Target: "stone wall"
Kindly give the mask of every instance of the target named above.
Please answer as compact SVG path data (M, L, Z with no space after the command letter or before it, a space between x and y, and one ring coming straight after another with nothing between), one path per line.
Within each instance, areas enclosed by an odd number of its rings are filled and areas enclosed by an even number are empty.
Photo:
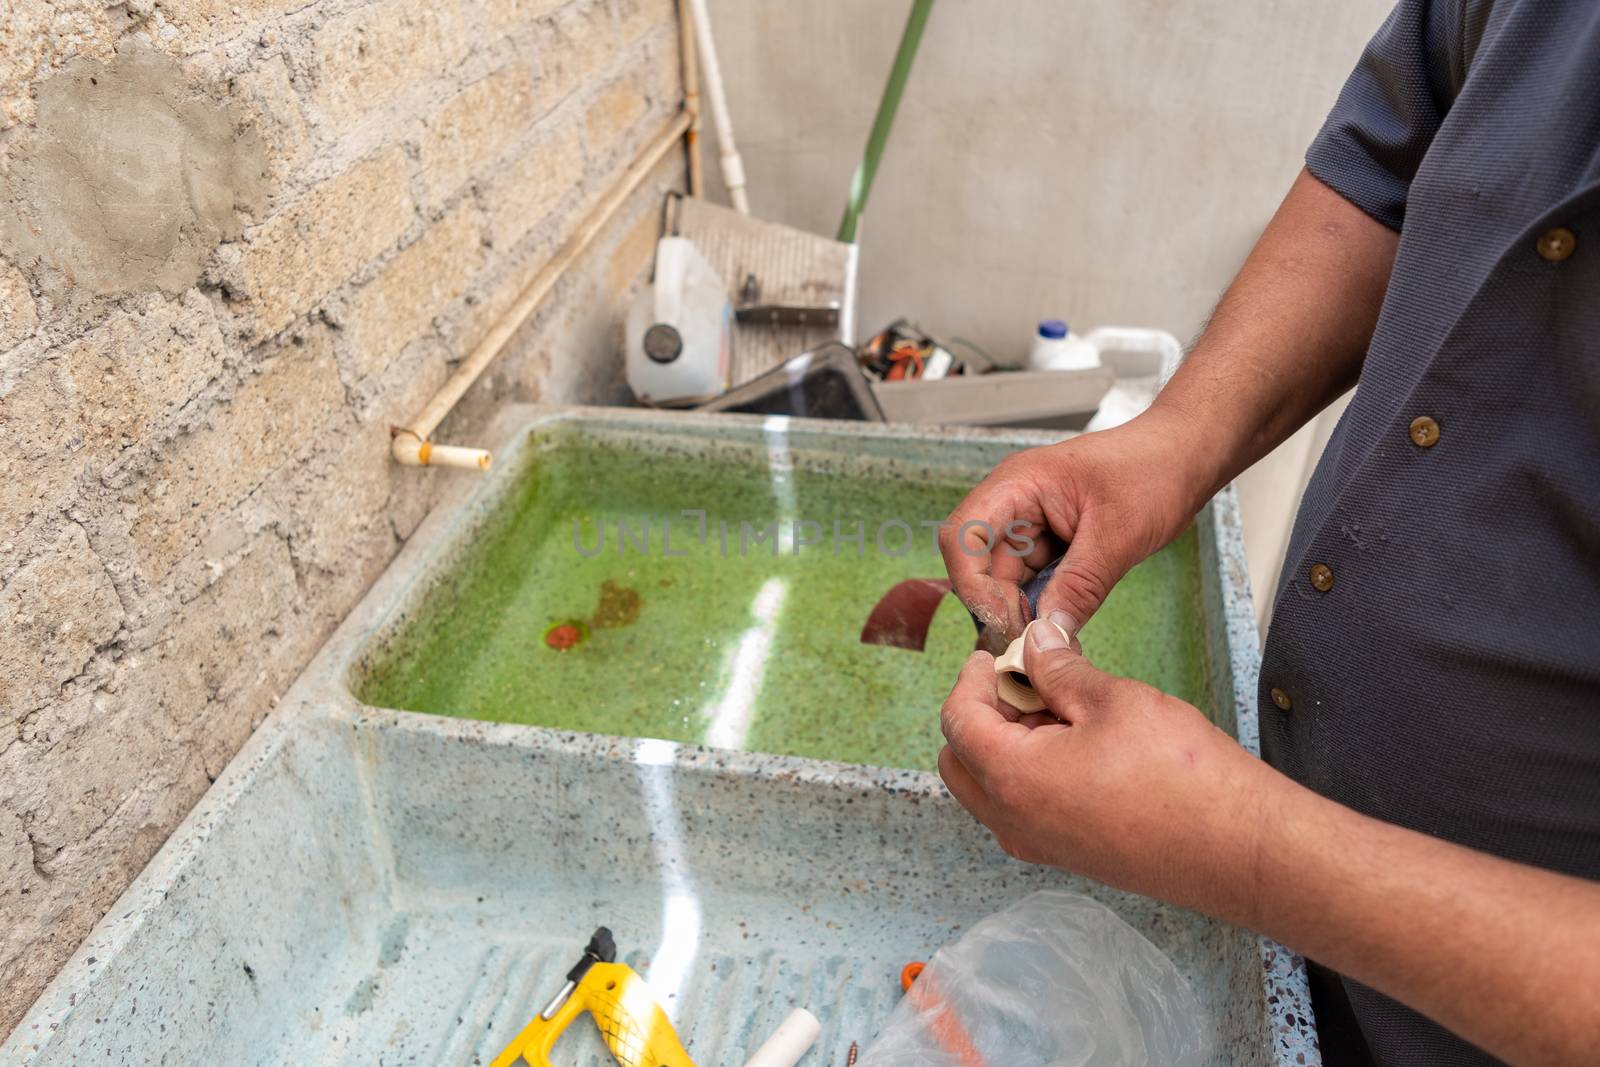
M0 625L8 646L0 662L0 1034L5 1033L271 708L278 695L420 521L443 479L475 474L400 469L388 458L389 424L409 417L499 316L595 201L682 103L677 14L669 0L31 0L14 5L0 34ZM670 153L437 436L470 444L472 428L503 398L602 401L622 398L619 310L649 264L664 190L682 183L682 153Z

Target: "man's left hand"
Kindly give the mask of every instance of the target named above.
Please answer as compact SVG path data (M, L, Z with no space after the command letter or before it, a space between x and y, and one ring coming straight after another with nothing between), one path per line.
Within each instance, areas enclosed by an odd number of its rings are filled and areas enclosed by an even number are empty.
M994 833L1001 846L1016 858L1065 868L1107 883L1193 907L1216 906L1221 898L1232 898L1226 910L1238 914L1239 898L1253 896L1257 848L1272 809L1271 792L1288 782L1242 748L1192 706L1141 683L1100 672L1048 626L1034 626L1025 651L1026 672L1051 711L1022 717L997 698L993 660L986 652L973 653L942 710L942 726L948 744L939 757L939 772L955 797Z

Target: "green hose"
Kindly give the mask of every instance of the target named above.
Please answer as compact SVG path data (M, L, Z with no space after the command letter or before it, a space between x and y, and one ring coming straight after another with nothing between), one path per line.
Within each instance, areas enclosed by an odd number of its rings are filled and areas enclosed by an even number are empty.
M846 209L838 233L838 240L847 243L855 243L859 219L864 209L874 179L932 6L934 0L914 0L886 86L868 139L864 158L853 177Z

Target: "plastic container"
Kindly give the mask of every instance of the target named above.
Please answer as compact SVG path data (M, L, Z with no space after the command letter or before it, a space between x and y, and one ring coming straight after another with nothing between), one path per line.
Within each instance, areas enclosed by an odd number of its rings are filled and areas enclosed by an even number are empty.
M720 276L688 239L668 236L658 241L654 283L642 291L631 306L625 333L625 371L629 386L642 403L653 406L690 406L710 400L728 389L730 376L732 307Z
M1112 368L1118 378L1156 377L1161 385L1174 373L1182 357L1182 347L1177 338L1167 331L1148 328L1105 326L1090 331L1083 339L1096 349L1101 363Z
M1182 354L1181 345L1171 333L1157 329L1109 326L1096 328L1085 335L1074 334L1064 321L1051 319L1040 322L1028 359L1029 368L1035 370L1066 370L1108 366L1121 378L1158 377L1163 383L1176 368Z
M1147 328L1101 327L1089 333L1085 339L1098 349L1103 364L1115 374L1114 384L1103 398L1099 410L1085 427L1089 432L1107 429L1128 421L1150 406L1156 394L1175 372L1182 359L1182 347L1176 338L1168 332Z
M1096 346L1072 332L1065 320L1047 319L1039 323L1028 358L1028 368L1035 370L1068 370L1091 369L1100 366L1099 350Z

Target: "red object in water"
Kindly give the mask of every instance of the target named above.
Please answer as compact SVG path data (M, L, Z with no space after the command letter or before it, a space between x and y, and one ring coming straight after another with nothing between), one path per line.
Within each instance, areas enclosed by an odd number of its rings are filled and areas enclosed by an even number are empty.
M555 624L544 633L544 642L548 648L563 651L572 648L582 640L584 636L583 630L578 624L569 622Z
M884 594L872 610L861 632L860 643L888 646L923 652L933 617L944 598L951 592L951 583L946 579L908 579L898 583Z

